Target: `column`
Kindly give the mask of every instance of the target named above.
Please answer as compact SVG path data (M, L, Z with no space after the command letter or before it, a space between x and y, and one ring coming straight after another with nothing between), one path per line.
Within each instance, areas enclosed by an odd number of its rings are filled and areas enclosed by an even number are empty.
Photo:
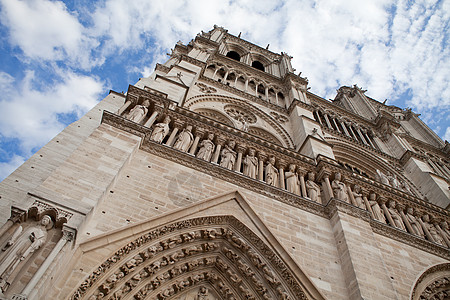
M132 101L128 100L127 100L118 111L117 114L120 115L131 105Z
M437 222L435 225L435 226L438 230L438 232L444 240L444 241L450 249L450 242L443 230Z
M38 270L33 276L24 289L21 294L26 296L30 295L27 299L33 299L35 295L31 295L29 294L34 291L36 285L59 253L66 243L72 241L75 237L75 233L76 233L75 229L64 226L63 231L63 235L47 257Z
M259 163L258 170L258 178L260 181L264 181L264 162L267 157L265 153L263 152L259 152L257 156L259 161L257 162Z
M363 199L364 203L372 218L372 219L376 220L376 219L372 210L371 206L368 201L367 196L367 194L364 190L363 193Z
M215 80L216 73L217 73L219 69L216 69L213 75L212 79Z
M326 114L325 112L324 117L326 121L327 125L328 128L333 129L329 120L327 112Z
M409 233L414 234L416 234L415 233L409 221L406 217L404 213L404 209L403 205L397 204L397 207L404 224Z
M355 133L354 132L350 122L346 123L347 127L348 125L349 131L354 139L358 141L358 140Z
M328 172L323 175L323 182L322 184L323 188L327 195L326 194L327 198L325 203L324 200L322 204L326 204L333 196L333 193L331 185L329 178L329 174L330 175Z
M176 135L179 129L182 125L182 123L180 121L176 120L174 122L174 127L172 132L169 138L166 143L166 145L170 147L172 146Z
M227 71L224 77L223 82L225 85L228 75L229 75L229 71Z
M155 121L157 117L159 112L158 111L154 111L150 117L146 122L144 125L146 127L151 127Z
M241 173L241 168L243 152L245 151L245 146L240 144L238 144L236 148L237 152L237 159L234 167L234 171Z
M297 170L297 173L299 177L300 183L301 195L306 198L308 197L306 188L305 179L306 172Z
M359 127L356 127L356 129L362 141L365 145L369 145L368 144L364 138L362 133Z
M385 215L388 220L389 224L394 228L398 228L396 227L391 215L390 214L388 209L385 204L387 200L384 198L383 198L380 196L378 200L381 207Z
M276 104L277 105L279 105L278 100L278 91L273 91L275 92Z
M265 93L266 101L270 102L269 101L268 89L270 88L266 87L265 89Z
M367 130L364 130L363 132L364 136L369 143L372 148L376 148L375 147L372 142L368 134Z
M336 118L333 118L333 123L335 124L336 128L336 129L340 134L341 132L338 125L336 121Z
M244 89L246 93L248 90L248 79L246 79L245 84L245 89Z
M284 169L286 166L285 162L283 160L279 160L278 164L279 174L279 187L283 189L285 189L285 182Z
M213 158L211 161L211 163L217 164L221 149L225 141L225 139L221 136L217 136L216 141L216 148L214 153Z
M15 223L24 221L25 217L25 211L17 208L15 207L11 207L11 215L9 219L4 223L0 229L0 237L4 235L4 233L10 229Z
M418 217L419 218L416 218L419 222L422 227L423 231L424 231L425 235L429 241L436 243L436 242L431 235L428 229L423 222L422 218Z
M345 124L347 122L343 121L341 122L340 122L345 133L348 137L352 137L351 136L348 131Z
M194 155L196 150L197 150L198 144L200 139L203 135L204 133L203 129L199 128L196 129L195 137L194 141L190 149L189 154Z
M314 113L319 123L319 124L323 126L320 116L317 110L316 110L312 113Z

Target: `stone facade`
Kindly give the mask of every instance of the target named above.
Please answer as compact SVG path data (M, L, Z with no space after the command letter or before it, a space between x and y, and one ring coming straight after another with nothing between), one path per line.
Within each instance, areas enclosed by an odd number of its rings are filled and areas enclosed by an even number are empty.
M307 79L295 74L286 53L277 54L234 36L219 26L210 31L198 34L188 45L177 43L166 63L157 65L154 74L130 86L126 94L112 92L85 116L68 127L1 183L0 276L1 299L419 299L442 299L449 297L450 281L449 147L411 111L383 104L371 98L360 87L340 87L335 100L329 101L309 92Z

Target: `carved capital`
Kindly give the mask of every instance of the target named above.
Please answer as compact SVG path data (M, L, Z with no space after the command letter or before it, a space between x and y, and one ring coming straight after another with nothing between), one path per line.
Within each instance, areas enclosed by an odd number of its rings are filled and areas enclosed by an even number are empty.
M26 220L26 211L23 210L19 208L12 206L11 209L11 214L9 220L10 220L14 223L15 223L19 222L20 223Z
M74 240L76 236L76 229L66 226L64 226L62 231L63 235L63 237L61 237L69 242Z

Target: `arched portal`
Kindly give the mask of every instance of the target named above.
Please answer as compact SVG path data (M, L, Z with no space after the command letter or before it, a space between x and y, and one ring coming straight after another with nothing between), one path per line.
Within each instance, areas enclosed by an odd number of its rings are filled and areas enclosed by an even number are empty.
M179 221L156 228L123 246L104 262L82 283L71 297L72 300L79 299L178 299L183 295L197 295L206 294L212 299L315 299L296 276L283 258L246 226L233 216L208 216Z
M411 296L411 300L417 300L440 299L450 299L450 263L445 263L443 264L435 265L424 272L417 280L412 290Z

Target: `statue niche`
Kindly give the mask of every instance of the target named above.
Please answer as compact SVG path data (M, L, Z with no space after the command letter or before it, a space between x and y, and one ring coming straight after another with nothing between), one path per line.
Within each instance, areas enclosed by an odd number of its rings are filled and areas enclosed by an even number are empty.
M52 219L49 215L45 215L37 222L25 222L19 225L3 236L0 255L0 287L2 294L8 290L8 294L11 285L11 293L18 293L23 287L18 286L21 277L26 274L29 266L36 266L35 260L43 248L51 244L50 241L55 234L48 233L53 227L54 223Z

